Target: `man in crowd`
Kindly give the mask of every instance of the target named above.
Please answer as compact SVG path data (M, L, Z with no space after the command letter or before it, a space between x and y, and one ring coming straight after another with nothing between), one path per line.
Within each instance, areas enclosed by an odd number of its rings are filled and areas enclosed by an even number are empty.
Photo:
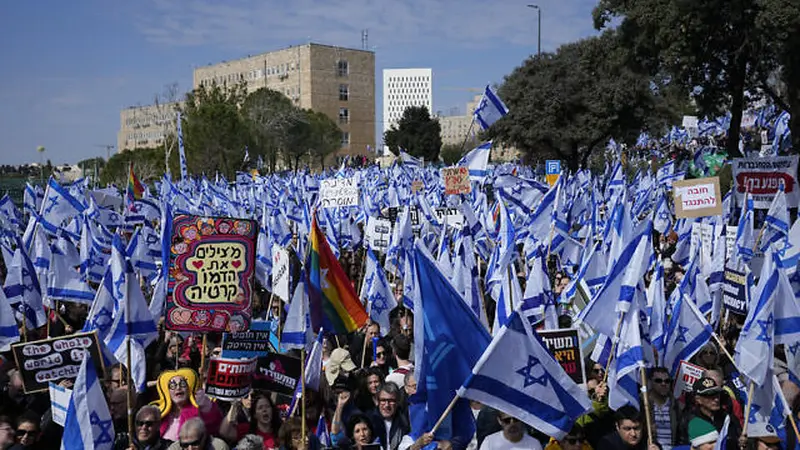
M524 449L531 450L541 450L543 446L535 439L526 433L526 425L514 417L504 413L500 412L497 418L498 422L503 429L486 437L483 441L480 448L482 450L520 450Z
M616 421L615 430L602 439L598 447L599 449L608 450L659 450L659 446L655 444L648 445L647 440L647 434L643 423L643 419L639 411L630 405L626 405L616 411L615 416Z
M393 383L385 383L382 387L378 394L378 406L377 413L373 412L370 417L373 423L373 427L383 450L397 450L404 436L410 432L410 426L407 417L399 412L398 403L401 397L399 387Z
M713 425L717 431L720 431L724 425L725 419L729 414L721 408L721 399L722 389L713 378L703 376L694 383L693 388L694 404L692 408L688 409L683 416L677 431L677 444L689 444L689 423L696 417L704 420ZM741 427L739 421L731 414L728 432L728 448L735 448L738 444L738 438L741 433Z
M148 405L141 408L138 412L135 419L134 439L133 443L129 446L128 450L166 450L172 443L171 441L161 438L160 431L161 422L159 409L156 406Z
M663 450L670 450L675 442L675 436L679 420L679 412L677 403L672 397L672 388L671 379L668 369L661 367L657 367L652 370L650 381L650 386L647 392L649 397L655 441L660 444Z
M397 334L392 341L392 347L397 363L397 369L386 377L386 382L392 382L399 388L404 387L404 378L406 374L414 371L414 367L413 362L410 361L411 341L405 334Z
M228 446L225 442L218 438L214 437L208 435L205 425L202 419L196 417L186 421L181 428L179 434L179 441L172 444L167 450L229 450Z

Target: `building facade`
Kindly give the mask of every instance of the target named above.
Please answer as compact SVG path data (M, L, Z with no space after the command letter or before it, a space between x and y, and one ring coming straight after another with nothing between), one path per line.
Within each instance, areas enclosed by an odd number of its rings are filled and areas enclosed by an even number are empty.
M120 130L118 134L117 148L119 152L136 148L153 148L163 145L165 137L171 134L175 134L177 125L177 113L180 103L174 102L157 105L137 106L123 109L120 114Z
M340 155L366 154L367 147L375 148L375 54L371 51L353 49L310 43L194 69L193 88L215 83L219 85L235 84L243 81L249 93L264 87L283 93L298 107L322 112L338 124L342 132Z
M400 120L406 108L413 106L425 106L432 115L433 113L432 90L432 68L408 68L404 69L383 69L383 134Z
M479 94L466 104L466 115L458 115L438 116L441 128L440 134L443 145L461 145L470 140L476 139L481 130L479 125L473 122L473 116L472 114L480 102L483 94ZM495 163L513 161L520 157L520 153L517 148L497 144L493 146L491 153L491 161ZM463 152L469 151L471 149L466 147Z

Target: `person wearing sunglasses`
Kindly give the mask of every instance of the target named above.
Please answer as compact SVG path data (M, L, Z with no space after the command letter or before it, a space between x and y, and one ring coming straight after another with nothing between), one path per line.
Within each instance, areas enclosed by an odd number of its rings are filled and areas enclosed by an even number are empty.
M608 434L598 443L597 448L604 450L659 450L660 446L657 443L649 444L645 427L645 420L640 411L629 404L618 409L615 414L616 425L615 430Z
M15 450L35 450L41 448L40 442L41 431L39 418L29 413L22 415L17 421L17 424L15 429L15 433L17 445L11 448Z
M222 440L216 437L210 436L202 419L196 417L186 421L180 429L179 440L171 445L167 450L229 450L228 445Z
M480 450L542 450L541 444L527 433L527 428L525 424L516 418L500 411L496 418L503 429L486 437L481 444Z
M162 438L160 434L160 427L161 423L159 409L152 405L146 405L137 412L134 423L134 438L127 450L166 450L173 442Z
M671 384L672 381L668 369L661 367L657 367L652 370L650 377L650 385L647 392L651 407L650 410L652 421L655 441L661 445L663 450L670 450L675 443L675 439L679 416L678 403L672 399Z
M563 438L559 440L553 438L543 450L592 450L592 448L586 441L585 434L582 427L576 423L568 434Z
M698 418L712 424L717 431L721 430L724 424L726 416L730 416L727 444L730 449L738 448L738 438L741 434L742 426L738 419L724 410L721 405L721 397L723 391L714 378L703 375L693 385L693 405L685 411L681 418L676 434L677 444L685 445L690 443L689 432L689 424L693 419Z
M165 371L159 376L157 384L159 399L153 404L159 408L162 422L160 428L161 434L164 438L177 441L179 436L179 432L187 420L196 417L200 417L211 434L217 434L223 418L222 412L216 402L210 401L202 389L198 389L200 382L198 375L193 369L183 368L176 371Z

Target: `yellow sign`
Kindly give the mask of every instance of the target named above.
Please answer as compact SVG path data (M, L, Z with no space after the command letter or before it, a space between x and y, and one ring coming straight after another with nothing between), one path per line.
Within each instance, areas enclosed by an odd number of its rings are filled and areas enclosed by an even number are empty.
M247 249L243 243L233 242L210 242L199 244L196 249L194 255L186 259L186 271L193 275L196 282L186 289L186 298L193 303L219 303L227 302L242 303L244 299L238 281L247 268L245 257Z

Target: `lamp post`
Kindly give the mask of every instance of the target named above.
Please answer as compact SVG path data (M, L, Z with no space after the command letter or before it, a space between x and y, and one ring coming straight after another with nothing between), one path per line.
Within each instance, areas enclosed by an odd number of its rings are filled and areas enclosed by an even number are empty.
M44 162L43 156L45 151L45 147L40 145L36 149L39 154L40 170L40 180L43 184L43 178Z
M537 11L538 19L538 26L537 55L541 57L541 14L542 10L541 9L538 5L532 4L528 4L527 7L534 9Z

